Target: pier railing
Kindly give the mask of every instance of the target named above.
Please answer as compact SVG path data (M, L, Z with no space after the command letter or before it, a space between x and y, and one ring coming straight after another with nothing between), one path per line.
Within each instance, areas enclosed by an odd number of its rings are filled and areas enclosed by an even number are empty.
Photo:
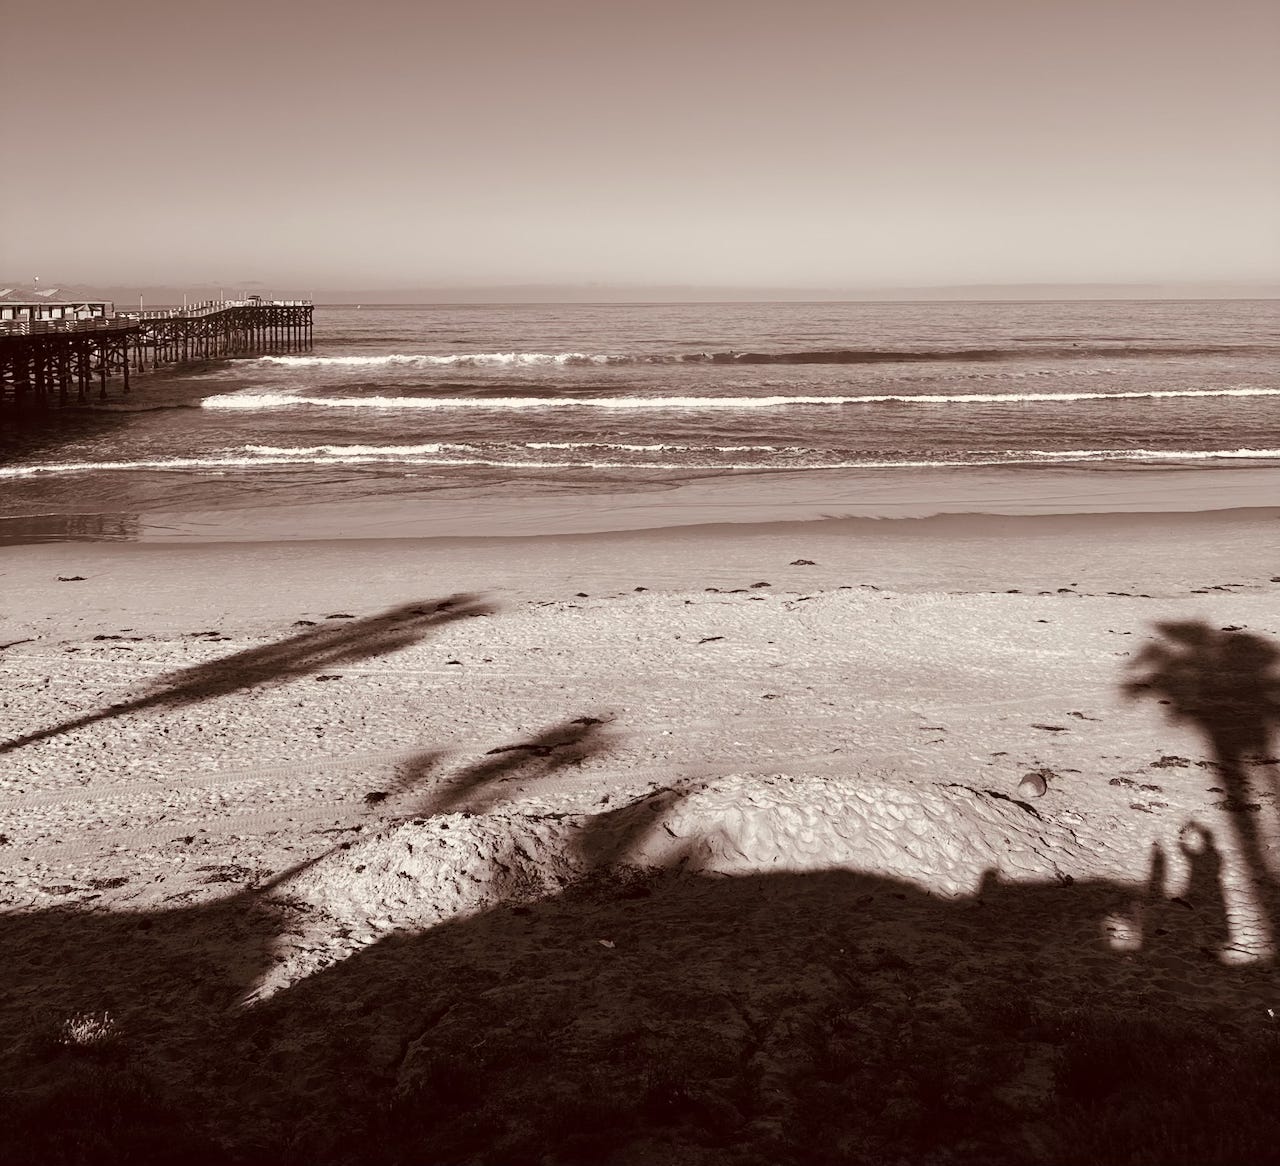
M207 301L179 308L176 307L165 309L119 313L134 320L201 318L234 308L313 307L311 300L280 300L247 299L233 300Z
M137 328L137 320L116 316L110 317L96 317L80 320L0 321L0 335L27 336L51 333L70 333L110 331Z
M136 327L139 321L160 320L200 319L233 309L246 308L313 307L311 300L257 300L208 301L180 308L118 313L112 316L83 319L0 321L0 335L30 336L39 334L114 330Z

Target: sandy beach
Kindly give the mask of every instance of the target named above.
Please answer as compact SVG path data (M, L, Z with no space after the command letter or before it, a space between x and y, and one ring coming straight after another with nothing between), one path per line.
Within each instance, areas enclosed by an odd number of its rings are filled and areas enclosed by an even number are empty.
M1274 509L1198 513L852 519L531 537L157 544L49 542L4 550L2 818L6 952L0 1030L20 1115L114 1083L135 1131L105 1135L90 1112L75 1137L133 1161L202 1146L210 1161L256 1161L288 1147L308 1161L360 1161L360 1145L418 1146L422 1161L774 1162L779 1161L1080 1161L1080 1147L1151 1148L1113 1098L1072 1093L1078 1058L1152 1055L1151 1023L1246 1044L1275 1006L1269 842L1274 824L1275 639L1280 633ZM1218 1116L1203 1126L1207 1161L1237 1161L1257 1129ZM1171 1088L1146 1061L1111 1083L1132 1107Z
M0 187L0 1166L1280 1166L1280 236L1276 230L1277 11L1265 3L979 4L340 4L227 0L195 11L144 3L11 5L0 22L8 181Z

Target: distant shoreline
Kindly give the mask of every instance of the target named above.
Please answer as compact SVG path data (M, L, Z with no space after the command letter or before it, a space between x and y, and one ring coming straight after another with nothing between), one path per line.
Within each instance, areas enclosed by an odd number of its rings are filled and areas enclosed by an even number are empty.
M939 303L944 302L1003 303L1104 301L1125 302L1160 301L1258 301L1280 299L1280 281L1240 281L1211 283L1054 284L841 288L763 286L749 287L662 284L622 286L568 284L446 285L404 288L328 288L283 282L279 285L157 284L58 283L63 295L81 295L114 301L125 310L141 298L148 309L181 306L184 302L256 294L285 299L307 298L320 307L361 307L365 309L490 305L632 305L815 303Z

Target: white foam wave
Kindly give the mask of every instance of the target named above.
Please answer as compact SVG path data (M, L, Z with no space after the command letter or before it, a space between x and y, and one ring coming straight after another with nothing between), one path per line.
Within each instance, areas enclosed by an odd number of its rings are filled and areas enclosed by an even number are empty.
M423 444L378 446L366 445L325 445L302 447L284 447L249 445L242 447L243 451L264 458L300 459L323 456L373 457L377 458L402 456L407 457L441 453L447 450L472 450L480 448L469 443L421 443Z
M556 353L522 352L500 353L464 353L441 355L417 354L389 354L377 356L351 356L329 357L303 356L265 356L255 359L258 364L303 368L415 367L420 368L447 367L483 367L609 364L630 359L620 356L576 352Z
M672 444L653 444L645 445L599 442L524 442L526 448L535 449L612 449L635 452L680 451L701 451L712 449L718 452L777 452L784 447L768 445L740 445L707 447Z
M243 392L210 396L201 402L203 409L264 410L295 407L448 410L469 409L492 410L520 410L566 408L617 410L653 409L658 410L763 409L808 406L895 404L911 405L1057 403L1081 401L1241 398L1280 396L1280 388L1247 387L1198 390L1155 390L1110 392L826 395L784 395L749 397L509 397L505 398L368 396L364 397L318 397L279 393Z
M447 451L464 452L490 451L498 447L531 450L612 450L626 452L689 452L712 453L741 452L777 452L788 447L765 445L694 446L675 444L640 444L601 442L570 442L489 443L483 446L472 443L447 442L406 445L326 445L303 447L284 447L248 445L241 448L246 452L266 457L343 456L364 456L387 457L416 456Z
M1096 460L1166 460L1170 461L1236 459L1269 460L1280 459L1280 449L1250 448L1240 448L1231 450L1197 450L1095 449L1053 451L1029 450L1024 453L1037 458L1073 461Z
M323 446L290 448L255 446L218 456L117 461L56 463L40 466L0 467L0 479L9 479L97 472L142 471L223 471L234 469L351 465L556 469L708 471L790 469L847 470L1038 465L1107 461L1170 462L1225 460L1280 460L1280 449L1176 450L1121 449L1029 450L956 458L813 461L806 465L749 462L672 462L592 460L560 461L480 453L483 447L442 443L411 446ZM605 445L605 449L687 449L704 453L731 452L745 447L638 447ZM441 456L448 449L459 453L474 450L481 456ZM603 443L577 443L575 448L594 448Z

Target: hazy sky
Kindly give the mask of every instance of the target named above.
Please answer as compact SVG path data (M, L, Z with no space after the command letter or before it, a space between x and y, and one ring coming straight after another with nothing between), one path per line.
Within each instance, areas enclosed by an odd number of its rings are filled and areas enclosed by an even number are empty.
M1280 5L1270 0L461 0L221 0L208 4L175 0L13 1L2 10L0 147L8 165L0 191L0 278L126 283L249 280L318 287L580 281L831 286L1076 281L1245 280L1280 276Z

